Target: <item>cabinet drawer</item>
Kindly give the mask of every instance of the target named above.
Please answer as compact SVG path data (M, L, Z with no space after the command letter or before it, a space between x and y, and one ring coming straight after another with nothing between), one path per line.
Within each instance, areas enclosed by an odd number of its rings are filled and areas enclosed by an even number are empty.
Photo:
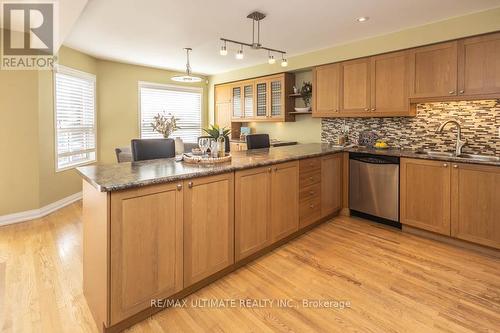
M301 228L317 221L321 218L321 198L318 196L305 201L299 203L299 222Z
M322 169L321 168L321 158L310 158L308 159L304 159L299 161L299 170L300 174L318 170Z
M299 196L299 201L300 203L311 200L311 199L316 198L320 198L321 194L321 183L317 183L310 186L304 187L300 189Z
M321 179L321 169L317 169L307 172L301 172L299 177L299 181L300 187L301 188L320 183Z

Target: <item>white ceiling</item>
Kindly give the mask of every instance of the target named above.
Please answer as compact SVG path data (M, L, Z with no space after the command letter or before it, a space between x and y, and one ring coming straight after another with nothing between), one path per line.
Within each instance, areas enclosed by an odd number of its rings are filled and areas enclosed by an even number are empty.
M192 47L191 64L194 73L213 74L250 66L268 61L266 51L245 49L245 59L239 60L234 59L235 46L228 47L229 53L225 58L219 55L220 37L251 42L252 21L245 16L257 9L268 15L261 23L261 43L265 46L285 50L291 56L329 47L334 45L400 30L411 27L500 6L500 0L346 0L342 1L322 0L296 0L280 1L258 0L248 1L216 0L90 0L64 44L100 58L169 69L184 70L185 64L184 47ZM371 19L363 23L356 22L354 18L367 15Z

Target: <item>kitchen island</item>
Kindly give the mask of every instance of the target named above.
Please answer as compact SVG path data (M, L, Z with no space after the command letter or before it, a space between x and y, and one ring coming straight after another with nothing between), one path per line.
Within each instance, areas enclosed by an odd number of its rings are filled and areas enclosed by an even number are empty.
M189 294L336 215L343 207L343 175L344 153L340 149L324 144L308 144L237 152L233 153L231 162L211 165L195 165L168 159L97 166L86 166L78 169L83 178L83 238L84 292L88 304L99 327L106 332L120 331L162 309L160 300L182 298Z

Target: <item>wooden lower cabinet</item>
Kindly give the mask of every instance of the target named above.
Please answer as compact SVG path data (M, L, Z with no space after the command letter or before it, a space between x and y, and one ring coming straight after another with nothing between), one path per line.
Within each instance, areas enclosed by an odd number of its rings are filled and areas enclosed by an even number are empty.
M321 158L321 217L324 217L340 210L342 206L342 173L343 155L339 153L337 154L328 155Z
M234 173L228 173L219 175L193 179L184 181L184 287L187 287L229 266L234 263Z
M450 235L450 164L447 162L416 159L409 159L403 158L400 162L400 217L401 223L407 225L445 235Z
M467 164L453 164L451 175L451 235L456 238L500 249L500 168L495 166L490 166Z
M279 164L273 166L271 180L271 236L271 242L277 241L289 235L298 230L299 219L298 214L299 170L298 161Z
M235 260L238 261L254 253L270 244L271 198L271 185L272 167L257 168L235 172Z
M183 207L182 188L178 189L175 183L115 192L111 193L110 254L110 321L112 325L133 315L140 311L150 307L152 299L168 297L183 289L182 273L183 269L183 253L182 249L183 229Z

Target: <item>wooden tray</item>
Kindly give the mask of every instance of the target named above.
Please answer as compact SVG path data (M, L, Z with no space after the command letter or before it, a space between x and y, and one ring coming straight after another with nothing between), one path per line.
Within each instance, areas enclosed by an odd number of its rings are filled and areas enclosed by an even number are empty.
M231 161L231 154L227 153L226 156L218 158L207 157L203 157L194 155L183 154L183 161L187 163L196 164L208 164L223 163Z

